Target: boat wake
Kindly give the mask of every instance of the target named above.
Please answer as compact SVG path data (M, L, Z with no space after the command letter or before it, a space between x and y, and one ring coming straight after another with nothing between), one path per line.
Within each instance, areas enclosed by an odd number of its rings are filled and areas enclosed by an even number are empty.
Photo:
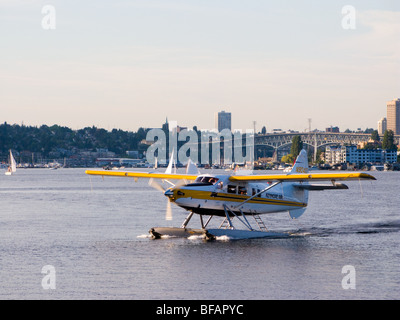
M343 226L333 227L313 227L309 229L301 229L291 232L291 236L296 236L300 237L305 236L327 236L337 234L368 234L381 233L400 232L400 220L395 220L393 221L379 221L362 223Z
M141 234L143 235L138 235L137 238L141 238L144 239L148 238L152 238L153 237L149 234Z

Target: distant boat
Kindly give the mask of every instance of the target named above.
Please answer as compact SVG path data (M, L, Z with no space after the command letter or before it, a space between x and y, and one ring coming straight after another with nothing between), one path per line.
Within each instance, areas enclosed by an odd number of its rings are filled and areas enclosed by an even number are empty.
M12 154L11 149L10 151L9 162L9 166L6 172L5 171L5 175L11 175L16 172L16 162Z
M283 172L285 172L286 173L291 172L293 167L291 166L289 166L285 168L284 167Z

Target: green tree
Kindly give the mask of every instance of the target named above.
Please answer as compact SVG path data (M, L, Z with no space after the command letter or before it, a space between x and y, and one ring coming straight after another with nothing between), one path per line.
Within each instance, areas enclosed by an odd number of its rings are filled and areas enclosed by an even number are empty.
M384 134L384 136L382 142L382 149L395 149L396 147L394 143L394 132L391 130L386 130Z
M379 142L380 140L380 138L377 130L373 130L375 131L372 131L371 135L371 139L376 142Z
M261 132L262 134L266 134L266 128L267 127L263 126Z
M363 132L367 134L369 133L373 133L374 129L372 128L365 128L367 129Z
M303 143L300 136L299 135L295 135L292 140L292 144L291 148L290 153L293 157L295 159L303 148Z
M325 162L321 159L321 155L326 151L324 150L322 150L319 148L317 149L316 158L316 164L321 164Z
M281 162L284 163L294 163L295 158L294 158L292 154L288 154L286 155L281 158Z

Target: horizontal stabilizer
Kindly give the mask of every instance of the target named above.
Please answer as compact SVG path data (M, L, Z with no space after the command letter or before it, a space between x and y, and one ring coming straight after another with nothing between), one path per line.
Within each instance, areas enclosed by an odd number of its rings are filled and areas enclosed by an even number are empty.
M348 189L348 186L344 184L338 183L337 183L333 185L331 184L327 185L317 184L312 185L308 184L297 184L293 187L304 190L316 191L334 189Z

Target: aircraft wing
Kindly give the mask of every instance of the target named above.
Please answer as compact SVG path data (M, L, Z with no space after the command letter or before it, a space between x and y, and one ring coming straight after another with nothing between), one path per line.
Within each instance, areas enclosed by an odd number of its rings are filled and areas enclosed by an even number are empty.
M164 179L187 180L195 180L197 177L197 175L183 174L175 174L163 173L149 172L151 173L144 172L116 171L94 170L86 170L85 173L90 175L111 176L122 177L145 178Z
M234 175L229 178L230 181L290 181L294 182L313 181L345 181L365 179L376 180L376 178L371 175L365 173L353 172L347 173L321 173L291 174L282 174L260 175L248 175L244 176L238 175Z

